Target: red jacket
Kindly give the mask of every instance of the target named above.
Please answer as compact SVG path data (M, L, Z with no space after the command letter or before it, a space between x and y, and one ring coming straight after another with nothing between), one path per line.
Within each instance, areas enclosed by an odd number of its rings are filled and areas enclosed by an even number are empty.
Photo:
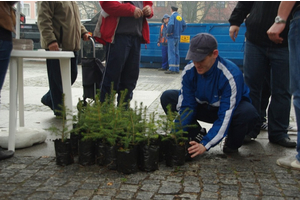
M114 38L117 27L120 17L129 17L134 15L135 6L129 3L121 3L117 1L100 1L100 4L103 10L109 15L105 19L102 15L102 23L100 29L101 34L101 38L96 38L97 41L103 44L107 43L105 42L112 43L114 40ZM143 37L141 43L150 43L150 37L149 26L147 21L145 17L143 19L143 24L142 33ZM152 1L144 1L143 4L144 7L148 5L151 7L151 15L146 18L151 18L153 15Z

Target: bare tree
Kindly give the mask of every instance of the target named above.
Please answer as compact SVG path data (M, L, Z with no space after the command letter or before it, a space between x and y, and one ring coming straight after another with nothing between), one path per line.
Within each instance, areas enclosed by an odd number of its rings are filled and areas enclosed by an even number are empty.
M89 19L93 18L95 15L96 14L101 11L101 7L99 3L99 1L78 1L76 2L79 8L81 15L81 19L85 19L83 18Z
M182 13L183 18L184 18L187 23L195 23L214 22L214 23L221 22L227 22L229 18L231 13L235 6L237 2L238 1L181 1L176 4L181 5Z

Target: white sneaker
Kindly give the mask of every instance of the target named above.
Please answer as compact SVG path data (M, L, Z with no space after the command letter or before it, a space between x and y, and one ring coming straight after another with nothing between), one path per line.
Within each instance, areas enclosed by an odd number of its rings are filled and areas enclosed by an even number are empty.
M293 132L297 132L297 128L289 125L287 129L289 131Z
M265 122L261 125L261 130L266 131L268 131L268 124L269 123ZM297 132L297 128L290 125L289 125L287 129L287 131L293 132Z
M261 130L266 131L268 131L268 124L269 123L265 122L261 125Z
M287 157L279 158L276 163L280 166L287 168L296 169L296 170L300 170L300 162L294 157L296 156L291 156L293 157Z

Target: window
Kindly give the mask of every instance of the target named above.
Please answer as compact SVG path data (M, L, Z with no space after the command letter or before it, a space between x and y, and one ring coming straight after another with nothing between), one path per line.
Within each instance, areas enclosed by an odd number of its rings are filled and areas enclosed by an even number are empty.
M165 1L157 1L156 3L158 4L155 6L160 7L165 7Z
M21 11L26 17L30 18L30 4L28 4L24 3L22 7L22 11Z
M216 4L216 8L225 8L225 1L217 1Z

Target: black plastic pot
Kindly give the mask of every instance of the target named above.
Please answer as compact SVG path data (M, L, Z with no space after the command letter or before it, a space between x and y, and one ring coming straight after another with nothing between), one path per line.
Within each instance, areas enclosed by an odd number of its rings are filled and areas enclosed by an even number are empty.
M159 156L159 149L160 149L158 141L154 142L151 142L148 146L148 144L144 142L139 145L139 154L138 165L140 170L149 172L152 171L158 170Z
M113 170L117 170L117 146L115 145L113 146L109 145L105 145L105 158L104 165L107 166L108 169Z
M129 174L136 173L138 170L138 162L137 164L138 156L138 146L134 145L128 150L122 151L118 150L117 153L117 171L125 174Z
M186 149L185 145L181 145L177 144L172 140L168 140L167 145L166 153L165 157L166 161L166 166L171 167L176 166L180 166L185 164L186 153Z
M63 142L62 143L61 139L56 139L55 141L54 139L54 144L56 156L56 164L62 166L70 165L70 164L74 163L74 157L72 151L71 143L69 139L67 139Z
M80 136L78 134L72 133L71 132L70 138L72 149L73 155L76 156L78 155L78 141L80 140Z
M97 165L104 166L105 164L106 153L107 145L104 144L101 140L97 140L95 144L95 162Z
M84 166L88 165L92 165L95 164L95 142L91 140L87 140L83 141L84 140L79 140L78 145L78 162L79 164Z

